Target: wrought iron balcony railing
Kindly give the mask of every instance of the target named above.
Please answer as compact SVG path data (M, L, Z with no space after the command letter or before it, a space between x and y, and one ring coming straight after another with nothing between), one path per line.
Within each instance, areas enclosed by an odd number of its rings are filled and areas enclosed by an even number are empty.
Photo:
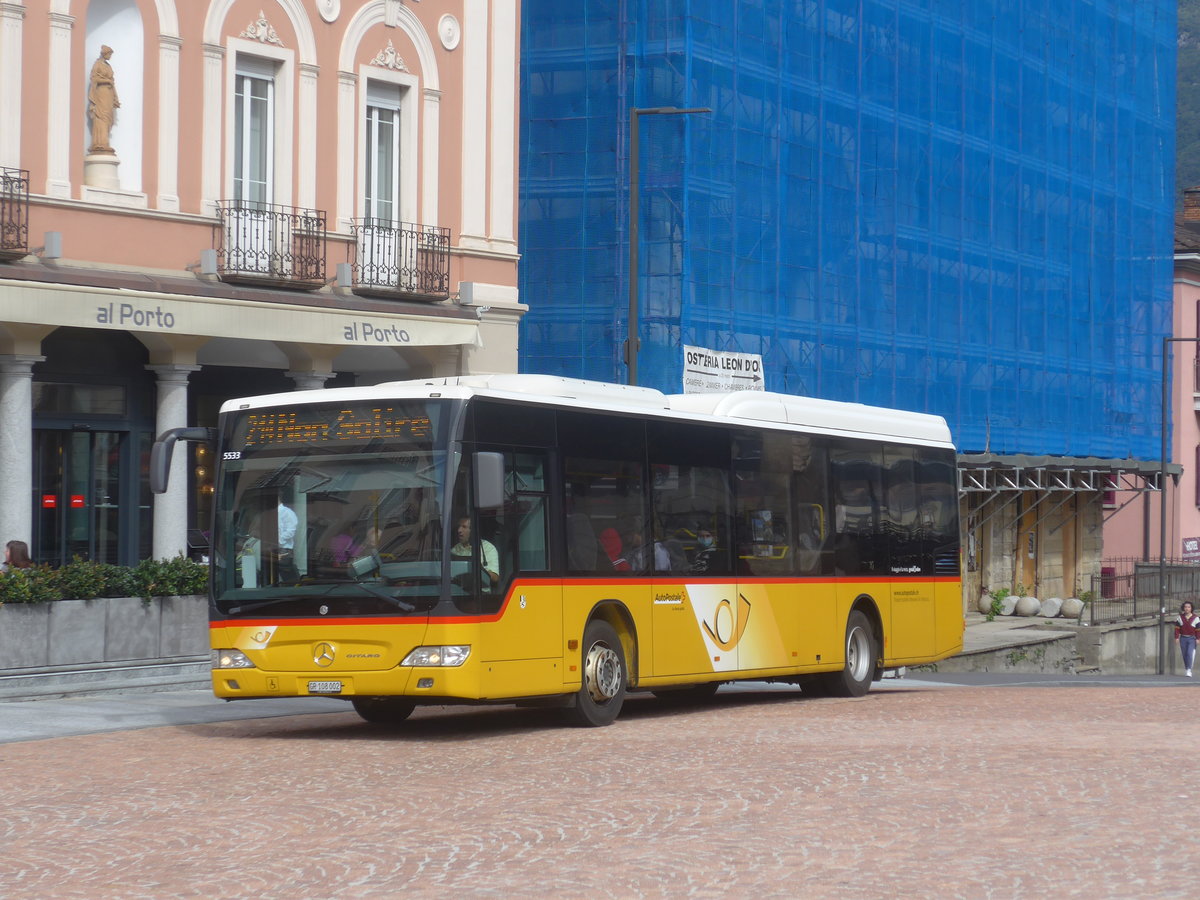
M354 238L350 249L353 272L352 290L358 294L431 301L448 299L450 291L449 264L450 233L448 228L364 217L353 221Z
M218 274L223 281L273 284L310 290L323 286L326 280L326 213L322 210L310 210L252 201L226 200L218 204L219 223L215 232Z
M29 197L29 170L4 167L0 167L0 259L15 259L25 256L29 252L28 241Z

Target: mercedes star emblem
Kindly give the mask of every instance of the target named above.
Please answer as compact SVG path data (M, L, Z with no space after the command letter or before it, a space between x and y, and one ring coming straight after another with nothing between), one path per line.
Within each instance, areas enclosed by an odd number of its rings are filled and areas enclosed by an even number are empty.
M334 661L335 653L334 648L328 643L323 642L316 645L313 650L313 660L316 665L320 667L328 667Z

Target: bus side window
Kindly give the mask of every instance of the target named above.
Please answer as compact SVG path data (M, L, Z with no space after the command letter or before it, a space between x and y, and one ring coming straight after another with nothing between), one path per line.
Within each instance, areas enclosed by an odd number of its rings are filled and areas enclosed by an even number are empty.
M828 513L829 505L828 469L825 439L796 435L793 439L793 491L795 502L795 573L802 575L829 574L833 569L830 542L831 524Z
M838 574L871 574L883 571L887 558L886 538L880 532L880 498L882 490L882 455L879 448L864 442L844 441L831 448L830 456L834 509L834 543L835 569Z
M792 435L780 433L761 433L748 432L735 435L733 459L736 513L739 530L737 552L739 573L761 576L777 576L791 574L793 566L793 538L791 516L791 487L794 462L793 455Z
M549 567L546 468L545 453L517 450L504 450L505 485L503 506L494 510L479 510L478 515L480 536L496 547L501 577L493 592L498 604L514 577L522 573L545 573Z

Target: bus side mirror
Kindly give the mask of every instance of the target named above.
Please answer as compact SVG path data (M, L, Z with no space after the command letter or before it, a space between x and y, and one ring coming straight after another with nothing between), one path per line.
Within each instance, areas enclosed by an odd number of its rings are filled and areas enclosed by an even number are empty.
M476 508L487 509L497 509L504 505L504 485L505 481L504 464L504 454L496 452L476 452L473 457L474 487L474 500Z
M152 446L149 467L149 478L151 490L155 494L161 494L167 491L174 446L177 440L211 442L215 441L215 429L200 427L182 427L165 430Z

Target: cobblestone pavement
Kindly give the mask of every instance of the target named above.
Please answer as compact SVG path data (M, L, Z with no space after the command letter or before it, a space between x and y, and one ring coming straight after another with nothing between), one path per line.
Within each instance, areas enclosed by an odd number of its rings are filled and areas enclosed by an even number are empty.
M993 687L934 689L900 687L853 700L803 699L796 692L722 693L706 705L686 706L635 697L613 727L586 730L561 727L551 711L504 708L420 709L403 729L365 725L352 712L224 722L30 741L0 745L0 894L7 898L119 898L564 897L855 897L859 898L1184 897L1194 893L1197 870L1189 839L1200 794L1191 759L1200 737L1189 694L1178 689Z

